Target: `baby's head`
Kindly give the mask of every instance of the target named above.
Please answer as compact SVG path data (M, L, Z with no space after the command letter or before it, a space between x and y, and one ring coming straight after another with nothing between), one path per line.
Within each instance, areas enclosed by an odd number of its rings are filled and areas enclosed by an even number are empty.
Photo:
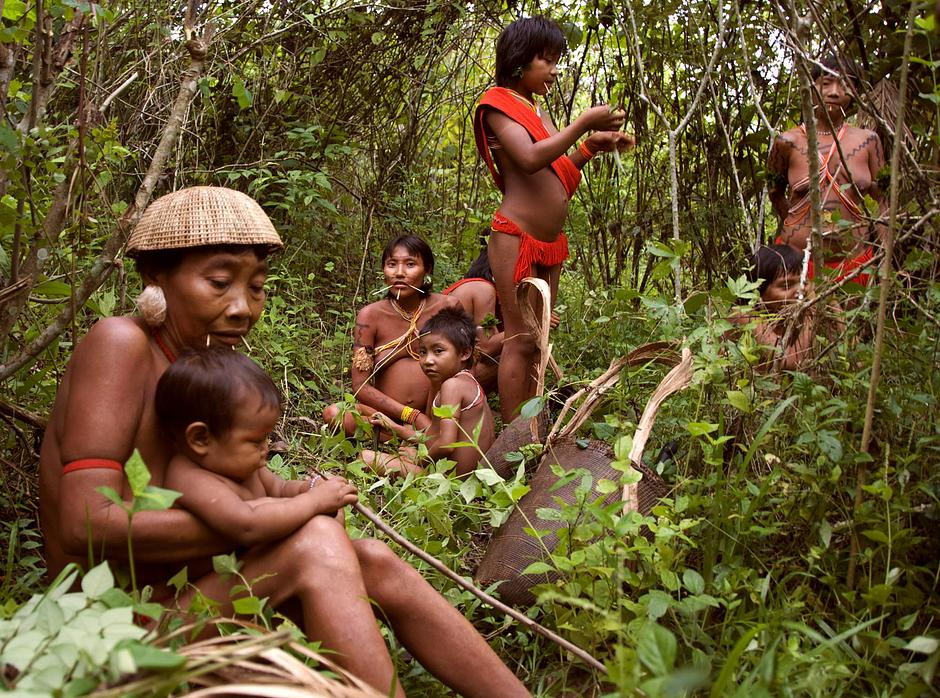
M282 401L277 387L270 377L248 357L225 346L186 351L168 367L157 384L155 399L157 415L161 426L178 450L206 469L234 480L242 481L266 463L268 438L281 414Z
M799 288L803 254L788 245L776 244L761 246L748 258L747 278L752 282L760 282L759 292L762 304L767 310L775 311L796 299Z
M422 370L433 380L443 382L460 371L473 366L473 353L476 342L476 328L470 316L460 308L445 308L429 319L420 330L419 349Z

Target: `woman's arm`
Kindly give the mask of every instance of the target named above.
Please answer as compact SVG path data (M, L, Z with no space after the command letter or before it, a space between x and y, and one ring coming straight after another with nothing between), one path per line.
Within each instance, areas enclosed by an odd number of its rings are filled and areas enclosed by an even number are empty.
M455 406L457 411L454 419L442 418L436 422L436 429L431 432L427 447L429 456L435 460L441 458L451 456L455 449L452 445L457 442L468 440L467 436L460 433L457 417L459 417L459 409L462 405L471 401L474 396L470 394L471 387L454 378L450 378L442 383L438 403L443 406Z
M351 383L356 400L380 412L397 417L401 415L405 406L379 390L369 383L369 379L375 370L374 365L372 369L367 371L357 365L354 359L351 371ZM357 315L354 333L354 353L362 347L372 351L375 346L377 331L377 324L380 319L370 304L362 309ZM373 356L373 364L377 357Z
M135 448L140 448L145 458L159 451L159 439L153 423L141 425L146 415L145 402L152 399L155 367L147 333L131 318L110 318L99 322L77 346L69 365L67 395L57 406L54 420L61 464L84 458L108 459L124 464ZM92 469L60 474L58 510L59 514L58 537L63 549L69 554L83 556L90 550L119 558L126 558L129 529L127 513L96 490L101 487L108 487L120 493L127 487L124 473L118 470ZM181 510L139 512L133 519L134 556L141 563L184 560L225 551L226 543L193 516ZM163 486L164 464L155 462L150 465L154 485Z
M524 127L501 112L489 108L484 116L487 127L498 140L509 157L525 174L533 174L545 168L569 150L581 135L591 130L602 131L617 131L624 123L624 113L620 111L611 111L608 106L602 105L585 110L568 126L545 139L534 142Z
M358 499L354 487L340 477L319 481L312 489L308 482L305 490L293 497L266 497L244 500L216 476L182 457L176 457L172 463L168 479L170 486L181 491L180 505L200 518L211 528L223 534L239 545L248 547L281 539L293 532L316 515L333 513Z

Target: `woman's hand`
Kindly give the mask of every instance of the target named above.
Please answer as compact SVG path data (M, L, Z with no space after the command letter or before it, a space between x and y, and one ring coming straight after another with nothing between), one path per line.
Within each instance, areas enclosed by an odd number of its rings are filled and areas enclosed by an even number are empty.
M608 131L599 131L592 134L586 140L589 149L595 152L610 152L615 150L622 152L632 149L635 145L635 138L630 134L623 132L606 130Z
M339 510L358 501L357 488L344 478L338 476L334 476L327 479L320 479L310 488L307 494L311 501L312 515L321 514L332 515Z
M623 125L627 114L621 109L613 109L606 105L601 105L584 110L578 118L584 131L618 131Z

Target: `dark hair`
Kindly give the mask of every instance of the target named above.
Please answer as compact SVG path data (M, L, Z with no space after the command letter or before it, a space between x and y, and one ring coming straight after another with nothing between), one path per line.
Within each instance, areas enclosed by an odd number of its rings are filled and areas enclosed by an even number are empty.
M420 257L424 264L426 275L421 288L426 294L432 290L432 282L428 277L433 273L434 265L434 256L430 245L420 237L410 234L402 234L390 241L385 247L382 256L382 266L391 257L395 249L403 246L409 253Z
M546 17L538 16L516 20L505 27L497 39L495 71L496 75L496 85L504 87L508 87L521 77L521 70L528 66L534 58L565 54L567 50L567 41L561 29L556 22Z
M471 264L463 278L468 279L477 279L481 278L491 282L495 283L488 257L488 251L485 247L475 261Z
M466 367L473 366L473 350L476 344L476 328L472 319L462 308L454 307L449 307L441 310L429 319L420 330L420 335L433 334L440 334L452 343L459 353L470 350L471 354Z
M776 244L772 245L762 245L752 254L748 258L747 279L752 282L761 281L758 293L763 294L773 281L782 276L801 272L803 254L789 245Z
M861 73L858 65L854 60L831 53L819 59L818 63L813 63L810 71L811 79L814 81L825 75L830 75L829 70L841 77L847 78L851 81L856 92L861 91Z
M139 274L152 276L158 273L170 270L178 266L187 255L196 252L201 253L214 252L240 254L247 249L252 249L259 260L264 260L271 252L271 247L265 244L243 245L225 244L221 245L211 245L155 250L137 251L134 255L137 270Z
M217 346L188 350L180 355L164 372L157 384L155 398L156 412L161 426L171 437L180 438L189 425L196 422L204 422L215 437L224 434L232 427L236 410L242 407L246 394L254 393L260 396L263 407L281 409L282 399L276 384L256 363L243 354L230 348Z

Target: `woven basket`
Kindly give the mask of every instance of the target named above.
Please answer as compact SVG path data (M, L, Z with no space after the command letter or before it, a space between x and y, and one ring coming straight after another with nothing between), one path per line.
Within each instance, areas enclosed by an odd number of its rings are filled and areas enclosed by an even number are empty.
M198 186L179 190L166 195L153 202L146 210L130 236L126 252L131 256L143 251L185 248L212 245L267 245L273 250L284 246L268 217L257 202L245 194L229 188Z
M518 462L506 461L506 455L517 450L524 445L535 443L544 443L548 431L549 423L548 410L546 406L537 417L537 440L533 438L531 428L532 420L521 416L517 417L509 425L504 428L485 454L486 460L499 475L506 479L511 478L518 467Z
M497 591L503 601L516 606L532 605L534 598L529 589L534 585L554 581L559 575L553 572L528 575L521 574L533 562L547 559L558 543L557 530L570 524L559 520L545 520L538 517L537 512L544 508L559 510L558 499L570 506L576 501L575 491L582 478L576 478L561 488L551 490L558 480L551 468L557 463L565 472L582 467L591 472L595 484L602 478L618 482L622 473L612 468L613 452L609 445L600 441L589 441L586 448L579 447L573 440L563 439L550 448L541 462L531 483L531 489L491 539L475 576L476 580L484 586L500 581ZM669 488L659 475L641 463L633 466L644 474L638 486L638 509L643 515L648 514L657 501L667 494ZM622 499L619 487L604 499L605 504L611 504ZM540 541L524 531L529 527L541 532L550 531Z
M674 366L648 400L634 437L634 446L629 455L630 461L643 476L641 480L609 494L604 501L609 504L621 500L625 511L633 510L648 514L655 502L667 493L668 485L642 462L643 451L659 407L668 396L688 385L691 379L692 356L687 348L683 350L681 358L675 353L673 344L660 342L641 346L626 356L613 360L605 372L569 398L544 441L546 446L528 492L489 542L474 578L485 586L499 582L498 593L508 603L520 606L530 605L534 600L529 587L558 578L555 574L522 575L522 571L534 562L545 559L558 543L556 532L565 522L539 519L536 512L542 509L561 509L560 501L565 504L573 504L580 477L556 490L552 490L558 479L552 472L552 465L559 465L565 472L583 467L592 474L595 485L599 478L619 482L620 472L611 467L613 456L611 446L599 441L589 441L587 448L577 447L575 440L577 431L588 419L606 392L614 388L624 367L655 361ZM539 540L525 532L526 528L550 532Z

